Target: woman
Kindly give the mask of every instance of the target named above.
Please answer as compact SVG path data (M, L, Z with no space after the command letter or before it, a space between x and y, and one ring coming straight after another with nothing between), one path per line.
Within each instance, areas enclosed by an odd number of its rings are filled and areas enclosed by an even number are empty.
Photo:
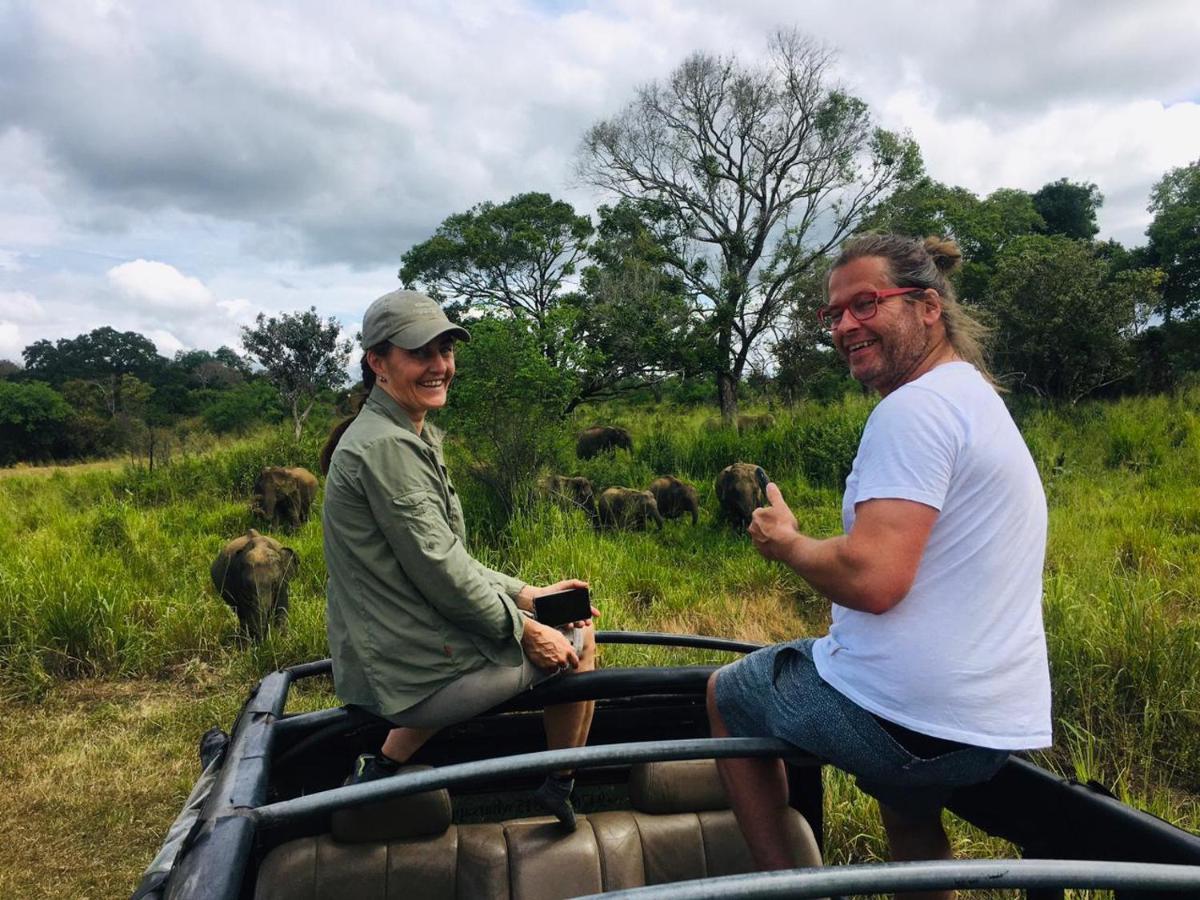
M363 382L369 393L357 416L334 435L324 499L324 546L329 578L327 628L338 697L395 723L378 754L358 757L351 783L390 775L441 728L469 718L562 671L594 669L595 643L590 620L563 631L540 624L532 616L534 597L587 583L571 578L547 587L534 587L483 565L466 551L462 508L443 461L440 432L425 420L430 411L444 407L455 372L454 341L471 339L467 331L449 321L438 303L418 292L396 291L375 300L362 320ZM570 703L545 709L545 730L551 750L585 744L594 704ZM568 828L574 828L570 772L552 773L534 796Z

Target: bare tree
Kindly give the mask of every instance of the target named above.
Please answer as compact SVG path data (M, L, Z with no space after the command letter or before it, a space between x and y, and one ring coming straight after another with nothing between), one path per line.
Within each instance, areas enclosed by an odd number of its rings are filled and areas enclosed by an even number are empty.
M651 200L666 205L676 240L663 242L672 249L670 265L683 277L694 300L694 313L708 339L705 365L716 377L721 414L730 420L737 415L737 388L755 342L786 309L791 285L856 226L877 201L921 172L920 152L913 140L872 126L867 105L830 82L831 51L793 31L775 35L765 65L748 67L736 60L696 52L664 82L640 87L633 101L615 117L592 126L584 136L578 159L578 172L585 181L624 198Z

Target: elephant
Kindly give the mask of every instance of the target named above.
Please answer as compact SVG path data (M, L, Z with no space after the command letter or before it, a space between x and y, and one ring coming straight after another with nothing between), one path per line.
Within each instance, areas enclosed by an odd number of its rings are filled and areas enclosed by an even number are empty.
M219 596L234 609L238 617L241 636L256 642L262 639L270 623L281 628L286 625L288 609L288 582L298 569L299 557L295 551L250 528L246 534L233 539L223 547L212 564L210 571L214 586Z
M715 491L721 511L725 518L733 524L745 527L750 523L753 511L765 502L765 492L758 482L757 475L758 465L738 462L731 465L721 471L715 480Z
M577 440L576 451L577 457L581 459L589 459L601 453L618 448L623 448L632 452L632 441L628 432L623 428L611 426L601 426L597 425L588 428L580 433Z
M632 530L644 530L647 520L654 520L661 531L664 524L663 518L659 511L653 494L648 491L639 491L622 487L611 487L602 492L598 500L598 527L622 528Z
M693 526L698 523L699 500L696 488L692 485L686 483L673 476L661 476L653 481L648 488L655 498L659 512L666 519L675 519L687 513L691 514Z
M582 509L590 521L594 522L597 515L596 503L592 483L585 477L574 477L558 475L549 475L542 482L543 493L567 509Z
M295 528L307 521L318 486L317 477L303 467L264 467L254 482L251 514L266 520L273 525L286 525Z
M756 414L750 414L737 416L737 425L739 432L759 430L763 430L774 427L776 423L775 417L771 413Z

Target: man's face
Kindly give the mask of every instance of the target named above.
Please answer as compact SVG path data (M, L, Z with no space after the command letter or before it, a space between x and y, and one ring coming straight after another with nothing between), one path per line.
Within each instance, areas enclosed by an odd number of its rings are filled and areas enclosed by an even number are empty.
M874 316L861 322L846 312L832 332L833 345L848 362L851 376L884 396L915 377L930 348L929 330L923 320L924 302L912 302L915 297L896 296L880 300ZM879 257L862 257L834 270L829 281L829 307L835 310L844 309L859 295L895 287L889 276L886 260Z

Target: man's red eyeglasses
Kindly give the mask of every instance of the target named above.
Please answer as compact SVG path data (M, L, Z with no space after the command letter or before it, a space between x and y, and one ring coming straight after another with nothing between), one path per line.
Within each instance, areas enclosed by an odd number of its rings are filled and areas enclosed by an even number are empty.
M893 297L924 293L925 288L902 287L862 293L855 296L845 305L836 307L824 306L817 311L818 320L823 327L831 331L839 324L844 313L849 313L855 320L860 322L868 320L876 315L879 301Z

